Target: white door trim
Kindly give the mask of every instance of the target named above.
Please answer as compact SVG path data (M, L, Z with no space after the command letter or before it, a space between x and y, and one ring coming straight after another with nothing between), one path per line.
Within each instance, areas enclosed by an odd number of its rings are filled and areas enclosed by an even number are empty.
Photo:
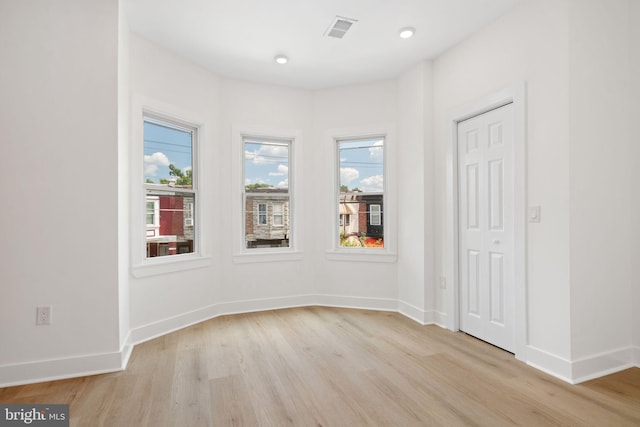
M514 224L514 266L515 280L514 287L515 309L515 357L520 360L526 360L526 351L528 340L526 282L526 83L522 82L459 107L451 111L448 122L451 130L449 143L447 148L446 171L446 266L447 329L458 332L460 323L459 316L458 243L458 170L457 149L458 139L457 130L459 122L511 103L514 107L514 190L514 209L515 213Z

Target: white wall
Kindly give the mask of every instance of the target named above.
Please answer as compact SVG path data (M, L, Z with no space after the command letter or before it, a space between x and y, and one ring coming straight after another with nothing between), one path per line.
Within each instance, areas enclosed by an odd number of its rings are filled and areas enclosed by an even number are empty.
M328 301L339 301L347 305L387 308L397 308L396 263L392 262L340 261L327 257L327 253L331 248L331 239L335 232L333 220L335 213L333 180L335 168L332 136L345 132L352 136L383 128L393 133L386 145L385 156L390 165L390 173L397 173L397 166L390 151L396 150L390 145L400 143L395 139L397 94L396 80L390 80L373 83L347 86L313 92L313 122L314 160L307 172L313 177L313 190L318 198L315 202L313 221L315 225L309 246L314 257L317 287L320 294L338 297ZM391 212L393 201L393 192L396 188L393 176L385 176L387 191L385 202L385 213ZM389 224L385 224L385 237L389 234ZM387 215L385 221L394 221L393 215ZM389 240L385 238L386 246Z
M127 341L130 329L129 281L130 273L130 243L129 239L130 233L130 197L129 186L131 177L129 168L130 156L130 106L129 59L130 55L129 48L129 29L126 14L124 10L124 0L119 0L118 51L118 183L118 290L119 300L118 304L120 321L119 328L119 341L120 347L123 351L123 357L127 359L130 352Z
M529 355L538 357L537 363L561 363L570 358L569 272L569 200L570 192L569 169L568 85L568 56L567 1L544 0L525 3L434 61L435 186L436 206L436 276L444 275L446 262L445 219L446 183L446 148L450 141L450 129L448 119L451 109L522 81L527 83L527 188L528 204L542 206L542 222L528 225L527 272L529 344ZM445 292L436 289L437 311L446 312Z
M270 299L273 306L302 304L306 295L315 294L312 257L307 256L306 248L313 237L313 229L308 220L307 201L314 202L307 194L313 181L308 174L307 165L313 162L313 142L310 138L311 118L311 96L308 91L225 79L221 83L220 100L222 108L220 118L220 136L221 150L217 155L226 160L221 169L221 181L229 184L223 186L222 200L231 201L227 209L222 209L222 225L220 231L222 250L223 273L220 292L217 298L225 302ZM237 164L235 171L228 159L241 158L244 151L240 137L232 132L263 131L269 136L278 136L294 132L300 135L293 145L294 152L304 156L302 165L292 161L290 168L290 181L298 196L292 205L298 220L293 231L300 234L292 238L296 240L297 249L302 251L302 259L267 262L243 262L242 257L233 253L234 244L241 240L241 200L239 194L232 195L232 191L240 191L242 180L241 164Z
M398 78L398 95L397 108L398 114L398 208L401 220L398 225L398 295L401 311L424 324L435 321L434 305L433 222L433 168L431 116L432 92L432 63L424 61L413 67Z
M118 231L118 0L92 1L68 0L55 2L44 1L0 2L0 53L4 61L0 71L0 126L2 130L3 178L0 182L0 192L6 202L1 213L0 232L3 242L0 259L0 384L93 371L106 367L119 368ZM52 305L54 322L49 326L35 326L36 305Z
M636 159L640 158L640 145L634 132L635 123L640 114L640 79L636 78L640 75L640 2L630 1L629 25L630 31L630 60L631 92L630 109L628 117L628 125L630 134L631 150L628 167L633 171L637 163ZM636 348L636 364L640 364L640 263L636 261L640 259L640 245L636 244L640 241L640 198L640 193L635 186L631 191L633 201L632 220L633 231L630 235L632 244L632 262L633 266L632 277L632 284L633 294L630 300L632 312L633 342ZM635 176L632 171L631 176Z
M384 122L394 126L396 115L396 84L392 81L314 92L220 78L133 34L131 38L131 89L136 110L137 98L162 106L190 111L196 116L204 119L207 137L202 143L206 149L201 165L210 172L202 185L202 195L205 199L206 240L214 262L210 267L142 278L131 279L131 320L134 342L223 313L317 303L396 308L397 292L395 263L353 263L327 260L327 234L331 229L333 216L325 215L326 195L334 173L333 158L327 157L325 131L329 129L377 125ZM295 188L299 196L296 201L299 223L298 258L265 262L248 261L233 251L235 241L241 239L239 227L234 224L235 216L241 215L240 203L235 203L239 173L230 160L242 149L234 132L258 129L267 134L294 131L299 132L294 149L302 154L301 163L292 165L297 171Z
M570 4L569 25L569 105L571 185L571 304L571 333L572 359L577 360L629 347L631 332L631 307L628 303L631 295L631 241L630 236L632 199L630 195L638 191L631 177L629 159L631 146L628 111L630 106L629 85L629 0L571 0Z
M132 96L132 114L135 120L140 119L140 105L163 112L180 114L180 119L196 122L202 126L200 145L201 183L201 202L207 213L202 219L204 230L203 239L209 244L205 249L206 255L212 256L212 263L207 267L142 278L131 278L130 287L131 328L144 329L134 334L134 341L187 324L204 316L200 311L205 310L216 302L216 296L220 290L221 263L219 259L221 252L220 239L216 239L221 222L221 209L208 210L219 205L216 201L223 197L223 186L219 184L222 176L219 172L222 164L229 163L216 153L222 145L218 137L219 125L217 118L220 113L218 105L219 82L216 76L131 33L130 42L130 80ZM142 143L134 137L131 142L131 165L137 160L141 162ZM132 191L132 207L135 203L136 184L142 185L142 176L132 175L130 187ZM136 250L135 243L139 241L141 233L132 226L130 241L132 250ZM131 123L134 130L141 123Z
M633 362L632 326L637 319L629 302L637 293L637 276L633 274L633 249L638 227L634 220L638 205L629 160L638 149L632 142L629 124L631 83L630 52L638 52L629 42L635 21L627 17L638 7L628 0L570 0L527 2L482 31L438 58L434 65L435 111L435 134L439 163L443 165L448 141L447 112L452 108L520 81L527 82L527 204L542 206L541 223L527 225L527 284L528 348L524 360L572 381L580 381L629 366ZM437 203L444 207L445 175L442 167L436 169ZM436 265L442 268L446 259L444 235L440 234ZM436 220L436 230L441 230L446 218L441 210ZM439 307L445 307L442 293L438 299Z

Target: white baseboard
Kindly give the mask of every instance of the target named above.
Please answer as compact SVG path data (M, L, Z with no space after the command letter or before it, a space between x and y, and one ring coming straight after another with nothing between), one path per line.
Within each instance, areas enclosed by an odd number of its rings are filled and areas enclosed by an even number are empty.
M529 345L526 347L527 358L526 363L531 366L537 369L562 380L566 382L572 383L571 365L570 361L553 354Z
M565 359L531 346L527 346L527 358L526 363L535 368L571 384L576 384L624 370L633 367L640 367L639 359L640 353L640 348L632 346L601 353L571 361Z
M636 355L638 348L630 346L630 347L623 348L601 353L587 357L572 361L572 383L576 384L636 366L638 366Z
M432 324L435 322L435 312L431 310L423 310L413 305L403 301L397 301L397 311L401 314L423 325Z
M110 353L76 356L56 359L52 359L5 365L0 366L0 388L39 382L49 381L114 372L119 371L123 369L123 353L119 351Z
M447 313L442 312L438 311L435 311L434 314L435 316L434 323L439 326L443 328L447 329L448 320L448 316Z
M315 302L307 305L313 305L342 308L349 308L369 310L390 311L398 312L397 299L383 298L357 297L342 295L337 295L321 294L319 295L315 295L314 301Z

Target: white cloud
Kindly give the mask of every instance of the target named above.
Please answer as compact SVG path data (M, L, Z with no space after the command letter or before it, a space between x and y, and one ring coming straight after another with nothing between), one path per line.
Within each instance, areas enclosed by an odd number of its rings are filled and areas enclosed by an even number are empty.
M277 172L269 172L268 176L286 176L288 173L288 166L287 166L283 164L279 164L277 168Z
M383 181L384 183L383 175L375 175L363 179L359 182L362 186L361 189L366 192L383 192Z
M357 169L353 168L340 168L340 182L343 183L349 183L353 181L359 177L359 172Z
M278 183L277 186L279 188L288 188L288 178L286 178Z
M384 160L383 159L383 141L379 141L375 142L373 147L369 148L369 151L371 160L380 161Z
M157 176L157 174L158 166L154 164L145 164L144 171L144 175L146 176L153 177Z
M259 149L252 151L245 151L245 158L251 160L253 164L258 165L272 164L280 162L284 159L288 159L288 147L284 146L262 144Z
M168 158L164 153L160 152L156 152L151 155L144 155L144 172L145 176L157 176L158 166L169 166L170 162Z

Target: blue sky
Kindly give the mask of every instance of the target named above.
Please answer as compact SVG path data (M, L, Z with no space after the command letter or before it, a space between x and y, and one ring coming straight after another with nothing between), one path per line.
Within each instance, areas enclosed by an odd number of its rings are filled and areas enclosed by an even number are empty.
M192 136L190 132L164 126L152 122L144 121L144 180L151 179L154 183L159 183L160 179L168 179L170 178L168 165L172 164L184 172L192 167Z
M262 142L245 140L245 185L260 183L269 185L275 188L288 188L289 166L289 147L287 143L269 142Z
M357 188L365 192L383 192L384 171L383 159L384 153L383 146L384 140L380 138L370 140L344 141L339 142L340 172L340 185L345 185L350 189Z

